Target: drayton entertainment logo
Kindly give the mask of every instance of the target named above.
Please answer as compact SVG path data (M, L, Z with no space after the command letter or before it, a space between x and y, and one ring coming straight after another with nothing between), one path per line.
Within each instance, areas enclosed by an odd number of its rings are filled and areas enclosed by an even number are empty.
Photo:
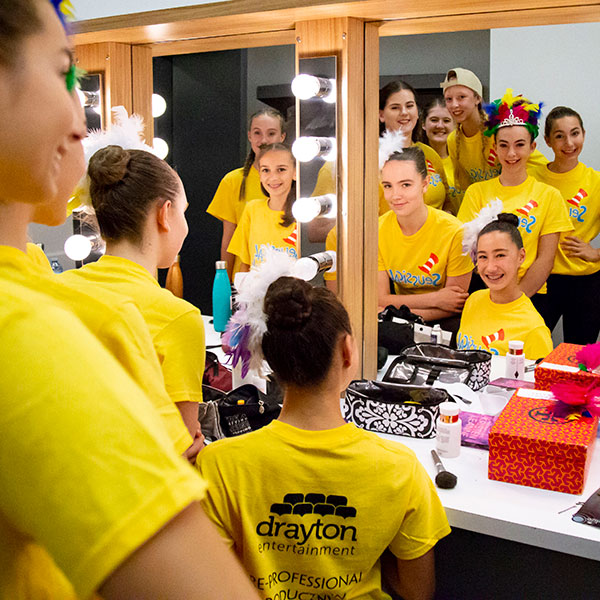
M348 505L348 500L345 496L316 493L309 493L305 495L300 493L288 493L283 497L283 502L271 504L270 510L271 514L268 519L258 523L256 527L256 534L262 537L272 537L283 536L286 540L295 541L300 547L308 542L327 540L349 541L356 542L357 538L357 532L356 527L342 523L347 519L355 518L357 514L356 508ZM280 516L289 515L302 518L308 515L318 515L317 519L306 523L283 520L279 520L275 517Z

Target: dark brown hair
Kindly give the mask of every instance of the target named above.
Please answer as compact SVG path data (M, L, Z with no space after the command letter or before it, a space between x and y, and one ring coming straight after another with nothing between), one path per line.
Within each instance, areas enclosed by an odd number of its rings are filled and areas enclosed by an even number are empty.
M522 237L518 229L519 222L519 218L515 215L511 213L500 213L497 218L498 219L492 221L482 228L478 235L477 240L479 240L482 235L496 231L506 233L508 234L515 245L520 249L524 247Z
M559 119L565 117L575 117L579 122L582 132L585 133L582 119L578 112L568 107L562 106L558 106L553 108L547 116L545 121L544 132L544 137L549 138L551 133L554 122Z
M404 90L410 91L413 95L415 103L417 106L418 118L414 128L411 133L411 142L416 142L419 138L419 132L421 128L421 117L417 102L417 95L413 87L409 84L399 80L390 82L380 89L379 94L379 109L384 110L390 96L395 93ZM380 136L385 130L385 123L380 121Z
M280 222L283 227L287 227L293 223L295 219L292 213L292 207L296 199L296 182L294 179L284 205L284 213ZM288 153L295 168L295 159L289 147L282 143L275 143L264 146L258 156L258 162L266 153L273 151L284 151ZM265 196L270 197L267 191L261 183L261 190Z
M27 36L34 34L41 30L42 24L38 11L40 0L20 0L16 2L4 1L0 3L0 64L13 68L18 63L20 54L19 47Z
M386 162L393 161L410 161L414 162L417 171L425 180L428 176L427 166L424 153L418 146L411 146L410 147L403 149L402 152L393 152Z
M335 347L341 336L352 333L348 315L344 307L333 293L325 287L314 287L302 280L291 277L280 277L268 287L264 302L264 311L267 316L267 330L262 341L263 354L280 383L304 387L317 385L325 379L332 365Z
M141 242L145 222L150 209L157 201L161 206L166 200L174 201L180 190L180 180L171 167L164 161L149 152L141 150L125 150L119 146L111 145L99 150L91 157L88 168L90 180L90 194L102 236L107 241L115 241L126 239L137 244Z
M282 133L284 132L285 124L285 120L282 114L278 110L271 108L264 108L252 114L248 123L248 131L251 131L253 120L257 117L264 115L272 117L278 120L280 124L280 128ZM251 146L243 166L243 176L238 198L240 201L245 199L246 185L246 180L251 168L254 163L256 156Z

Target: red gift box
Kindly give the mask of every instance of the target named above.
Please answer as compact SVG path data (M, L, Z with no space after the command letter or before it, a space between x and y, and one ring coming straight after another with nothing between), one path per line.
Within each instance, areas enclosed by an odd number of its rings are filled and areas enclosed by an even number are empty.
M536 366L534 373L536 389L545 390L550 390L550 386L558 382L565 381L574 381L583 384L591 383L593 381L597 381L600 385L600 375L591 372L581 371L579 368L579 362L576 357L576 354L583 346L575 344L562 343L546 357L543 362Z
M550 392L526 389L518 389L497 419L489 434L489 452L488 479L575 494L582 494L598 425L598 417L582 417L576 413L565 418L554 417L551 410L555 403Z

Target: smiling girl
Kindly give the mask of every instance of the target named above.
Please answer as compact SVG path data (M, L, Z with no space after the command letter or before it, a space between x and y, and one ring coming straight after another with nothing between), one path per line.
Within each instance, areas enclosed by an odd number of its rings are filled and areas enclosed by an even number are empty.
M519 287L518 272L526 256L522 238L517 227L519 220L516 216L508 213L502 213L481 230L477 238L475 255L477 269L488 289L474 292L465 303L457 340L459 349L484 349L496 354L503 355L507 353L509 340L520 340L524 342L524 353L527 359L536 359L547 356L552 349L552 342L549 330L530 300Z
M600 173L580 162L579 157L584 145L585 131L581 117L575 110L564 106L554 107L547 117L545 124L545 141L554 153L554 160L531 173L538 180L557 188L565 202L574 230L572 234L565 237L559 245L551 275L548 279L548 301L542 313L551 331L562 315L564 342L586 344L596 342L600 329L600 312L597 305L600 294L600 251L589 244L600 232Z
M228 252L240 258L240 272L250 271L250 267L263 262L265 249L269 247L285 252L294 257L297 257L296 242L297 233L296 224L292 214L292 205L296 197L296 169L295 160L290 149L281 143L267 145L261 150L257 160L262 191L267 198L250 201L245 208L228 248Z
M530 298L538 292L545 297L545 282L552 268L560 234L572 230L565 206L557 190L534 179L527 171L528 159L536 147L535 141L538 131L538 119L541 113L539 106L520 96L514 97L510 88L503 97L486 107L489 117L486 123L486 136L493 140L493 146L502 167L502 173L496 178L475 183L467 189L457 217L465 223L472 220L481 209L497 198L503 203L503 212L511 212L519 218L519 226L526 252L525 258L519 269L519 286ZM534 302L543 303L543 299L538 295Z

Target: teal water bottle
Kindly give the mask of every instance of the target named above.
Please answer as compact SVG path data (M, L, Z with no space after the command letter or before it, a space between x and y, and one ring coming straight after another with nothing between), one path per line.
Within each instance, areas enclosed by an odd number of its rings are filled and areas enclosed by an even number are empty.
M232 292L227 270L227 261L216 261L216 272L213 285L212 299L213 301L213 324L215 331L224 332L228 321L231 315L231 298Z

